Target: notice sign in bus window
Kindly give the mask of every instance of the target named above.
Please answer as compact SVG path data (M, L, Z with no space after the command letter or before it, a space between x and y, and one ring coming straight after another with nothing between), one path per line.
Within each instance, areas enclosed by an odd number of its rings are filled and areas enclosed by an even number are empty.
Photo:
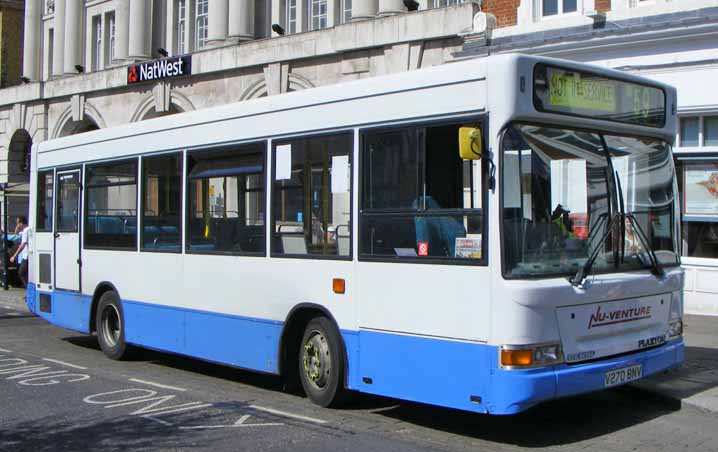
M652 127L662 127L665 123L665 94L662 89L608 78L595 74L543 65L537 65L534 74L534 106L538 111L580 116Z

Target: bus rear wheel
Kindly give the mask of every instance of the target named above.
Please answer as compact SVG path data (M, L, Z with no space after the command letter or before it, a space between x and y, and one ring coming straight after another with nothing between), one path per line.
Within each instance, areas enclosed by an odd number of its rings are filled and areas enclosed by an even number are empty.
M340 335L333 323L325 317L316 317L307 324L302 340L299 352L299 374L302 385L309 399L316 404L324 407L339 406L345 399L347 391L344 386L343 379L346 367L346 360L342 348Z
M124 319L121 305L119 297L115 291L108 291L102 295L97 306L96 314L95 318L96 322L96 330L99 344L104 354L109 358L115 360L120 360L125 356L127 349L125 341Z

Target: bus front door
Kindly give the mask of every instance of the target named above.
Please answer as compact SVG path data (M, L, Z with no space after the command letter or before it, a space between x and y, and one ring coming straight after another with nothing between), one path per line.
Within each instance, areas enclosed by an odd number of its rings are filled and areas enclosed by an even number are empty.
M57 171L57 194L55 240L55 272L56 290L80 291L80 270L81 266L80 253L80 201L81 197L80 170Z

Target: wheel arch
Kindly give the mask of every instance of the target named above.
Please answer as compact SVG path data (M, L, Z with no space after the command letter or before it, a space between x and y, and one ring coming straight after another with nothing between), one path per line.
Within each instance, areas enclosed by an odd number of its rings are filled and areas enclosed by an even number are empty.
M99 301L103 294L109 291L113 291L118 294L119 299L119 292L112 282L104 281L99 283L98 283L94 291L91 304L90 313L90 320L89 329L90 333L96 332L96 312Z
M339 345L344 356L345 367L343 378L343 385L348 389L348 374L349 370L348 351L337 321L330 311L324 306L311 302L304 302L296 305L292 308L286 317L280 337L278 356L278 374L284 377L286 386L293 388L299 383L297 370L298 360L297 352L301 342L305 327L312 318L323 316L329 319L336 329L340 341Z

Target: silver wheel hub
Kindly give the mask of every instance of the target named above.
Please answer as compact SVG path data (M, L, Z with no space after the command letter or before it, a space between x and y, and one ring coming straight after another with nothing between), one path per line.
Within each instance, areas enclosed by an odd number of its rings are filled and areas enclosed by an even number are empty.
M112 305L106 305L102 311L101 316L101 329L100 333L106 343L112 347L116 346L119 341L122 327L119 313L116 307Z
M313 331L303 346L302 357L303 369L308 380L314 386L319 389L325 389L330 380L332 364L329 346L324 336L318 331Z

